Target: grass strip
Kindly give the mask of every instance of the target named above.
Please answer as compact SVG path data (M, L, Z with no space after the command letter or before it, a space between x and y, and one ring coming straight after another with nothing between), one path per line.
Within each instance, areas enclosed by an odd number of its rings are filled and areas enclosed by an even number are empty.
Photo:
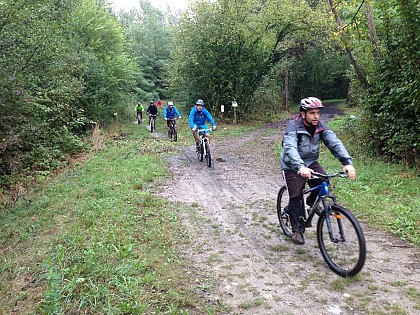
M177 211L183 210L156 195L157 184L167 176L168 171L160 158L172 150L166 139L153 138L144 127L130 124L111 131L105 142L106 149L99 152L90 159L60 174L52 180L36 187L11 208L1 214L1 253L3 258L0 263L0 313L15 311L25 314L41 313L46 314L187 314L193 312L215 314L221 305L204 304L196 292L194 283L186 262L177 254L178 244L185 245L188 239L179 223Z

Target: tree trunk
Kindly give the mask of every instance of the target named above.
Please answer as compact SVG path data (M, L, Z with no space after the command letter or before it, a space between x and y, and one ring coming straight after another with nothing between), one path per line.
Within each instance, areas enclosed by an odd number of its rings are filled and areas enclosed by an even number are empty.
M362 86L365 90L369 89L369 85L367 81L365 73L356 60L349 45L348 46L346 35L343 28L343 23L341 19L338 14L334 4L334 0L327 0L330 6L331 10L338 25L340 29L340 35L342 39L344 46L344 48L346 52L355 71L356 75Z
M287 64L286 64L284 72L284 91L283 108L288 111L289 111L289 97L290 93L289 78L289 70ZM287 56L286 58L286 63L287 61Z
M377 37L376 28L374 22L373 13L370 4L366 3L365 4L366 12L366 16L368 25L370 38L373 46L374 48L374 54L375 58L377 58L381 57L381 52L379 42Z

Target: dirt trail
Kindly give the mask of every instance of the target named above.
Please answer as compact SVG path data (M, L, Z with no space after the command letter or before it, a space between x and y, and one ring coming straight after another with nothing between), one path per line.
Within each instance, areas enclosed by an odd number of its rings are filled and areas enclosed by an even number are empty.
M284 124L280 123L242 135L233 139L217 139L217 132L213 133L212 152L214 163L212 169L197 160L193 146L184 147L168 160L174 177L171 187L164 187L162 195L176 202L193 206L196 210L179 213L193 242L191 248L186 249L184 254L189 262L191 273L197 278L197 290L207 299L216 303L221 301L231 307L231 314L418 314L420 255L416 249L389 234L376 231L363 224L368 248L367 262L358 280L345 280L328 269L317 247L315 232L315 227L306 229L306 245L296 246L281 234L276 214L276 197L282 182L275 148L281 140Z

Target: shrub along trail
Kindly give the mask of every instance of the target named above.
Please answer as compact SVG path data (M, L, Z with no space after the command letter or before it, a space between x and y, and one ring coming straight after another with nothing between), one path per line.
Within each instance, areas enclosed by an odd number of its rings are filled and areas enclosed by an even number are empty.
M191 246L181 251L189 265L190 272L196 279L197 290L209 301L227 303L230 314L417 314L419 306L419 251L394 236L373 229L363 224L368 250L367 260L364 268L358 276L352 279L341 278L328 269L317 247L315 231L315 226L307 229L305 246L295 246L281 234L276 214L276 199L278 191L283 183L280 172L276 147L281 140L284 123L246 133L230 139L218 138L217 132L212 133L212 152L214 163L212 168L207 168L205 164L198 161L193 146L182 147L167 160L174 178L160 190L163 196L181 205L189 205L191 211L185 211L185 206L179 207L179 213L191 239ZM341 167L337 160L337 168Z

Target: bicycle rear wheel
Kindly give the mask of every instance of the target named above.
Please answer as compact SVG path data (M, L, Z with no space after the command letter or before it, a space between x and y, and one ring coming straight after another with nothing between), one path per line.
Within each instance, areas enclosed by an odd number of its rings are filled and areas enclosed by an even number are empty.
M211 167L211 163L212 163L211 157L210 146L208 142L205 142L206 151L206 155L205 156L206 162L208 167Z
M361 227L358 221L350 211L338 205L332 205L330 211L323 211L318 221L317 228L317 237L322 256L327 264L334 272L343 277L347 277L354 276L361 271L364 265L366 257L366 245L364 235ZM331 231L328 230L327 221L327 214L331 223Z
M286 185L285 187L284 185L279 191L277 198L277 213L281 228L283 232L286 236L291 237L292 233L292 228L290 218L286 211L289 203L289 196Z

